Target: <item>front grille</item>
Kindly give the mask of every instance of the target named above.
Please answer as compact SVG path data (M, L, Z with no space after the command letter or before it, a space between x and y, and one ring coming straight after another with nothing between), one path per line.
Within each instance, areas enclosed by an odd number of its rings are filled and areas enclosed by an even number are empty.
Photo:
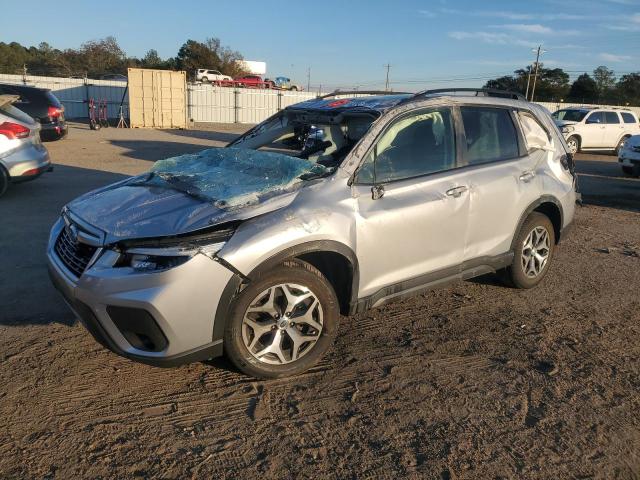
M55 244L55 250L58 256L67 269L77 277L80 277L98 248L80 242L69 233L68 228L63 228Z

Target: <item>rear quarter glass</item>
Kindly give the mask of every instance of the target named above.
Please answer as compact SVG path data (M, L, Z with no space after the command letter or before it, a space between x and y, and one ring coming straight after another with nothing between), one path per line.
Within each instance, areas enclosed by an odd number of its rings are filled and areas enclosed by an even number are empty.
M45 95L50 105L58 108L62 108L62 104L61 103L58 99L52 92L48 91L46 91Z

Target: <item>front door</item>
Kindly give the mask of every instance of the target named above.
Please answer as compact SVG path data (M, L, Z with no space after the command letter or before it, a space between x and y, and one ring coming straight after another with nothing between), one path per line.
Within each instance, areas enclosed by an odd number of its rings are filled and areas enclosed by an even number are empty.
M585 120L585 124L581 126L580 132L581 134L581 148L600 148L604 147L605 131L605 113L601 111L593 111Z
M458 164L453 115L449 107L415 111L400 115L385 130L366 157L356 176L352 187L357 209L356 245L360 264L360 297L376 294L386 287L395 292L417 287L427 274L447 274L449 268L454 268L461 263L468 218L469 199L463 173L455 170Z

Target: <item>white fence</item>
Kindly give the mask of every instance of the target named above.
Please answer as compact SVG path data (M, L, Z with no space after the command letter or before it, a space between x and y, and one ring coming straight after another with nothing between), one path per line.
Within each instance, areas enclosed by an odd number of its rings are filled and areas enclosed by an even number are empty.
M88 118L88 104L90 99L107 101L107 112L109 118L117 118L120 105L123 101L124 113L128 117L128 97L125 93L126 82L100 80L67 78L0 74L0 83L19 84L51 89L55 96L61 101L65 108L65 117L70 118Z
M289 105L315 98L316 93L222 87L205 84L193 84L187 86L187 118L193 122L214 123L257 123ZM120 104L122 103L124 115L128 117L128 93L124 82L85 79L78 79L0 74L0 83L22 84L51 89L64 105L67 118L88 118L88 99L107 100L108 118L117 118ZM567 103L537 102L551 111L572 106L598 106ZM640 116L640 107L615 107L628 108Z
M297 92L240 88L219 87L203 84L201 85L188 85L188 117L194 122L233 123L258 123L284 108L290 105L314 98L317 94L310 92Z

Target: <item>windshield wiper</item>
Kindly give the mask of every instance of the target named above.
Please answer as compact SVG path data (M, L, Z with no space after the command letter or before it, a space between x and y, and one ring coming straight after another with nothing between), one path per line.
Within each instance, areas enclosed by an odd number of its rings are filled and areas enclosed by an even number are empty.
M175 176L167 173L151 171L147 174L146 178L136 180L129 183L129 185L148 186L154 186L162 188L168 188L177 191L206 203L215 203L216 200L204 194L196 187L188 183L180 176ZM160 184L151 181L156 178L162 180L165 184Z

